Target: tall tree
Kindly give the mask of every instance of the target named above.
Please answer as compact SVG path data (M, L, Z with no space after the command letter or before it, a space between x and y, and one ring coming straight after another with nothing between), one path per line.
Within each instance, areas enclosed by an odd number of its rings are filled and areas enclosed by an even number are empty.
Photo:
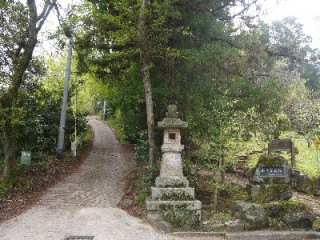
M266 45L266 52L272 57L281 61L287 61L288 63L289 70L297 72L301 75L302 78L306 79L306 85L311 89L318 91L320 88L320 83L319 79L320 73L320 54L319 49L313 49L310 45L312 41L312 38L304 33L303 26L295 17L288 17L279 21L275 21L270 25L264 23L260 23L260 27L262 31L261 38L262 43Z
M2 61L0 69L2 81L1 87L0 100L1 138L4 146L5 160L5 164L3 174L4 179L9 179L16 159L17 149L17 127L19 120L19 113L17 106L19 88L25 79L25 73L32 59L33 53L37 43L38 35L51 10L56 6L57 0L48 0L44 1L42 10L38 12L36 0L27 0L26 6L19 1L11 0L13 1L1 1L0 8L0 17L2 23L0 27L0 41L3 47L0 49Z
M232 21L235 16L244 16L246 10L256 4L258 0L244 1L236 1L186 0L144 1L140 0L132 1L123 0L106 2L98 0L90 0L87 13L82 19L84 27L77 37L76 46L79 56L79 69L94 72L99 79L118 89L117 93L129 92L123 90L135 87L135 91L131 91L135 96L126 96L120 99L131 103L130 110L137 109L134 116L144 118L148 115L147 110L141 114L141 108L134 106L141 105L141 88L137 82L143 83L142 79L151 81L145 87L145 104L154 107L154 120L147 119L148 124L162 118L165 113L165 106L170 103L178 104L184 115L192 121L198 121L199 128L192 131L199 131L199 135L206 132L208 123L201 126L201 110L208 112L222 99L228 99L232 102L237 101L235 108L245 110L250 107L262 105L265 100L271 105L271 101L266 94L258 96L271 86L262 82L269 80L256 74L257 68L262 75L262 70L268 71L265 55L260 54L260 47L254 34L238 32ZM230 8L242 5L238 13L231 14ZM128 116L129 111L123 109L122 115ZM247 42L254 43L254 46L244 44ZM218 119L213 119L211 123Z
M107 3L102 1L95 0L91 0L92 5L88 5L89 13L83 20L84 24L84 31L78 35L76 43L76 48L79 54L80 65L79 69L85 69L85 71L94 71L97 77L110 85L130 88L133 82L139 79L144 87L145 110L143 115L138 114L143 117L147 116L146 124L148 129L149 149L149 156L151 165L155 163L154 156L155 147L154 138L154 111L153 90L152 83L156 83L158 78L157 73L157 63L163 59L165 55L171 52L169 44L169 38L173 31L172 27L168 20L171 17L175 17L175 12L173 8L174 1L156 1L151 3L145 0L129 1L111 1ZM136 88L137 95L140 95L140 88ZM125 110L124 114L131 112ZM122 84L117 83L121 80Z
M137 34L138 38L137 39L139 44L138 45L140 52L140 56L141 70L144 86L145 95L145 99L147 118L148 133L149 151L149 164L154 166L155 162L155 153L154 130L154 114L153 107L154 103L153 102L151 81L150 76L150 52L148 49L149 44L147 36L146 26L148 5L149 5L149 1L145 0L141 0L140 16L138 22Z

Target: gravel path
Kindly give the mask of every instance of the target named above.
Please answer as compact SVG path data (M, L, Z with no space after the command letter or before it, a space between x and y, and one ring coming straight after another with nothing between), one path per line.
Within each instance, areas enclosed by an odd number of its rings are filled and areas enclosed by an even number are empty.
M142 220L131 216L117 206L122 196L125 185L125 177L130 164L126 163L121 153L121 148L111 128L91 117L89 123L94 132L94 141L92 150L78 171L67 177L52 188L43 196L37 205L23 214L0 225L0 240L7 240L77 240L82 239L105 240L138 240L143 239L147 240L196 239L209 239L206 237L176 237L163 234L157 231L148 224ZM210 239L220 239L211 237Z
M52 188L45 194L37 205L23 214L0 225L0 239L3 240L60 240L71 239L75 240L82 239L104 240L113 239L118 240L151 239L182 239L176 237L162 234L143 221L129 215L124 211L116 207L122 195L125 181L124 180L127 168L121 153L120 145L116 139L113 132L109 127L93 118L90 118L89 123L94 131L94 139L93 148L88 157L78 171L69 176Z

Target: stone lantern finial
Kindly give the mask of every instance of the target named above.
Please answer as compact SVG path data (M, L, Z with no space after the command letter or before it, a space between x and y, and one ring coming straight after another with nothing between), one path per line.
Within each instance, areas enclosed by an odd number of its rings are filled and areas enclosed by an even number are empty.
M179 129L186 128L188 127L188 123L181 120L178 116L177 106L175 105L170 105L167 107L168 111L166 112L166 116L162 121L158 122L158 127L161 128L174 128Z
M168 111L166 113L166 117L169 118L178 118L178 114L177 107L176 105L168 105L167 109Z

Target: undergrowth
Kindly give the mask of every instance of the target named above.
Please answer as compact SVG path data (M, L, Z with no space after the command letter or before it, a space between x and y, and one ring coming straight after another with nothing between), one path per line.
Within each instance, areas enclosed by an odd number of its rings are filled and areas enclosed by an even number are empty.
M37 192L45 188L57 179L69 172L72 168L80 162L80 157L73 157L71 151L66 151L63 160L57 160L55 155L48 155L41 158L31 159L31 165L16 164L15 168L12 174L12 177L8 180L4 180L0 178L0 203L9 199L14 198L14 196L19 194ZM92 131L89 127L85 134L83 141L83 148L87 146L92 137ZM0 161L0 168L3 169L3 161Z
M314 144L308 139L303 136L293 132L285 132L279 137L282 139L287 138L291 138L294 143L295 147L296 167L297 170L307 175L311 178L319 177L320 173L320 166L319 162L320 156L320 149L318 149L318 154L316 148ZM248 161L247 165L250 169L255 166L258 160L261 155L267 153L266 149L269 143L261 141L259 143L256 139L252 138L249 142L243 142L245 151L241 152L239 155L243 154L248 156ZM291 161L291 152L283 151L279 154L287 159L290 164ZM251 154L253 150L264 150L263 153ZM317 153L318 155L318 162L317 159Z

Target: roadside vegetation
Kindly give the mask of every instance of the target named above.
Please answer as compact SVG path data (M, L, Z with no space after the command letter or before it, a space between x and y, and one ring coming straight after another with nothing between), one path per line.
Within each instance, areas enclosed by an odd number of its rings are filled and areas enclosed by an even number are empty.
M81 149L78 149L80 156L74 157L70 150L65 151L64 160L60 161L56 159L55 155L44 155L36 158L32 158L30 165L17 164L13 177L8 181L0 180L0 222L7 220L23 212L36 203L45 191L63 178L74 171L81 164L85 157L87 152L90 148L90 144L92 137L92 132L90 127L84 132L83 143Z
M296 143L297 169L311 177L318 177L318 148L320 141L320 50L311 46L311 38L304 33L302 24L293 16L268 24L259 19L259 9L264 0L198 0L170 0L158 1L136 0L113 0L109 1L93 0L70 4L69 9L62 9L58 1L53 0L44 5L44 11L35 12L37 0L31 0L24 3L15 0L0 3L0 62L0 168L2 173L0 183L0 203L12 197L17 189L29 191L45 184L49 172L62 172L74 160L67 154L61 162L55 160L55 154L66 61L66 47L70 39L70 29L74 29L74 52L72 60L65 142L65 149L70 149L70 142L86 131L85 115L101 115L106 100L107 123L114 128L122 142L134 146L137 169L132 201L142 206L158 173L161 156L162 132L156 128L157 121L163 120L168 104L176 104L181 118L190 125L182 134L182 141L185 146L184 169L185 174L196 189L208 212L208 222L215 222L221 216L219 211L224 212L222 218L230 218L227 208L229 200L246 198L243 185L227 183L226 178L239 164L239 156L247 158L244 168L253 166L259 155L263 153L269 140L290 137ZM50 54L34 54L40 31L50 11L55 11L61 23L49 37L54 43ZM32 152L31 166L23 166L19 163L21 151Z

